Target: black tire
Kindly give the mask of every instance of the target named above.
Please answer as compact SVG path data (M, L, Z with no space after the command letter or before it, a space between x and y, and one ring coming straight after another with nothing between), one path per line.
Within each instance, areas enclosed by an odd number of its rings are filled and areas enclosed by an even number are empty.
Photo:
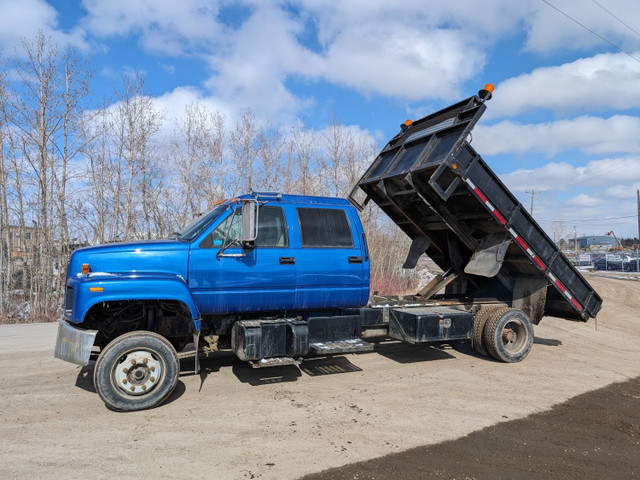
M135 411L153 408L161 404L170 396L177 384L179 372L179 362L175 349L164 337L150 331L135 331L121 335L109 343L100 353L94 369L94 383L97 393L109 408L119 411Z
M474 315L473 324L473 337L472 344L475 351L482 356L490 356L483 343L483 334L488 317L495 309L501 307L483 307Z
M527 356L531 349L533 344L534 334L533 327L527 315L520 310L509 308L499 308L492 311L486 321L485 328L483 334L483 345L492 357L499 361L510 363L518 362L522 360Z

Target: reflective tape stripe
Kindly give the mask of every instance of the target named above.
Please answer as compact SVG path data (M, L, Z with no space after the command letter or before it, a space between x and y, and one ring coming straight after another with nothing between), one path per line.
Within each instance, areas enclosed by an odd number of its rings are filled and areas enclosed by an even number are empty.
M533 257L534 260L538 265L541 270L545 270L546 268L546 267L542 261L536 256Z
M500 222L503 225L507 224L506 223L506 219L496 210L493 212L496 217Z
M487 199L481 191L476 187L474 190L474 191L480 198L484 203L487 203Z
M516 236L516 240L522 247L522 248L526 250L524 251L529 250L529 249L528 245L524 242L520 236Z
M489 202L486 196L482 192L470 179L465 180L474 193L482 200L490 211L502 225L506 225L506 219L491 202ZM545 264L518 234L513 228L509 228L508 231L515 240L532 259L541 271L547 271L547 267ZM549 278L578 311L582 312L582 306L575 299L558 279L551 272L546 272Z

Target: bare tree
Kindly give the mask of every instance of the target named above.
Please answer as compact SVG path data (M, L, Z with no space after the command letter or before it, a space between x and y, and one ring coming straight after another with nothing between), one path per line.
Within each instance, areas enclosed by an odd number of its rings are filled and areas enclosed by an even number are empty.
M317 157L317 141L315 133L309 129L305 119L295 123L291 133L287 148L287 155L291 155L288 160L292 165L290 170L288 170L290 176L292 173L295 179L292 188L294 188L303 195L316 194L321 192L321 186L316 175L315 161Z
M124 211L123 239L138 238L142 232L147 238L151 238L152 226L152 219L149 192L152 188L151 184L154 177L151 171L152 167L152 158L153 138L160 128L163 115L153 107L152 100L147 96L142 75L137 73L133 76L124 76L122 90L117 93L118 102L115 108L113 124L118 156L124 163L126 179Z
M345 161L346 147L347 142L351 140L344 126L337 118L334 111L330 126L322 133L322 140L325 156L321 166L323 175L322 176L327 186L326 194L338 197L343 189L344 178L342 172Z
M239 117L236 121L230 136L230 147L233 158L234 169L231 173L231 195L235 195L242 192L251 192L254 188L254 165L256 154L256 137L258 129L257 120L254 113L249 109L242 111Z
M281 173L281 159L284 148L284 143L282 130L270 124L266 124L260 128L257 137L257 151L258 171L259 177L257 189L267 191L275 191L278 187L280 183Z
M8 305L8 295L12 288L12 262L11 256L13 239L10 230L11 220L9 214L9 196L8 192L10 180L9 175L10 170L6 152L7 136L11 134L9 127L10 119L8 109L8 93L5 82L6 74L1 72L0 77L0 315L4 315Z
M177 207L180 225L184 225L193 218L201 214L224 195L223 153L224 143L224 116L217 112L212 112L202 103L193 103L185 107L185 113L182 119L178 121L169 149L169 155L174 160L176 168L176 197L180 199L180 203Z
M57 48L49 44L49 41L41 31L32 43L24 41L23 48L27 59L18 62L16 71L25 94L16 98L14 124L20 129L23 154L30 165L36 182L37 190L35 199L36 209L34 222L39 239L30 277L32 279L30 291L32 304L38 315L45 315L53 306L52 288L54 283L54 231L52 223L52 176L54 168L55 140L63 122L61 94L62 80L58 67L59 55Z
M560 240L564 237L567 232L567 226L565 222L559 221L554 221L551 225L552 232L554 243L559 244Z

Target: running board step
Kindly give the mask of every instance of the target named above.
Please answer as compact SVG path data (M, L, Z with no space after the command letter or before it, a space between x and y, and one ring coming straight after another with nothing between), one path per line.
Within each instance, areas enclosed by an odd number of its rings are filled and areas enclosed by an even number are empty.
M321 342L310 344L310 350L317 354L331 354L344 353L367 352L373 351L373 344L367 342L361 339L353 339L349 340L339 341L320 343Z
M299 365L303 359L296 359L289 357L273 357L271 358L264 358L257 361L253 361L249 362L253 368L275 367L280 366L295 365Z

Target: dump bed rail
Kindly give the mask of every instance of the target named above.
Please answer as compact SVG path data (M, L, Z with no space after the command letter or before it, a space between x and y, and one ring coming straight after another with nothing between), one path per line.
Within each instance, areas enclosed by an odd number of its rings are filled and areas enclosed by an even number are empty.
M349 195L351 202L360 209L371 199L413 240L412 253L427 253L447 274L456 273L456 278L447 287L447 295L476 298L489 296L511 302L532 290L543 290L545 313L586 320L597 315L602 303L601 298L470 145L470 132L486 109L485 101L492 95L486 90L481 90L479 94L407 125L386 145Z

